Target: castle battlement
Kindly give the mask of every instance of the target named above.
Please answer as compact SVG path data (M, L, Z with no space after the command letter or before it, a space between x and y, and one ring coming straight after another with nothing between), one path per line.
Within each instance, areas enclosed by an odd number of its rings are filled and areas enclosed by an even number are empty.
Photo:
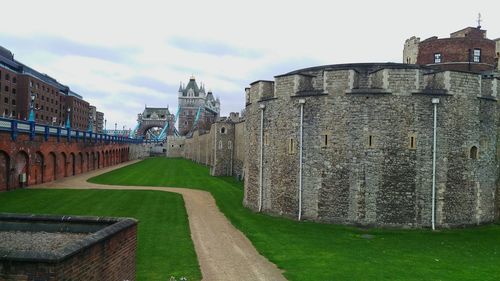
M398 96L409 96L415 94L430 94L445 93L449 95L465 95L475 93L470 97L480 97L495 98L499 90L498 76L473 73L462 71L438 71L413 65L399 64L354 64L349 66L341 65L326 66L322 68L300 70L292 73L276 76L274 81L259 80L251 84L251 87L246 89L247 103L252 103L276 99L285 99L298 96L317 97L327 96L334 97L357 94L373 95L382 94L388 94Z

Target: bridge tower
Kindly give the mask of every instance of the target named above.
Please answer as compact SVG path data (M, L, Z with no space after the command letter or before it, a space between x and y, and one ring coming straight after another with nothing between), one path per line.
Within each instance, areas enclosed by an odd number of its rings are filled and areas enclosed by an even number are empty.
M188 135L197 129L201 131L205 130L209 130L211 125L213 124L220 113L220 101L214 97L212 92L210 90L206 92L205 87L202 83L199 87L194 76L191 76L187 85L180 84L178 95L179 117L178 129L180 135Z
M147 105L142 113L138 114L138 122L137 127L135 131L135 136L138 137L142 136L147 139L156 139L158 140L165 139L166 136L174 135L177 132L174 126L175 120L175 116L169 112L169 108L161 108L147 107Z

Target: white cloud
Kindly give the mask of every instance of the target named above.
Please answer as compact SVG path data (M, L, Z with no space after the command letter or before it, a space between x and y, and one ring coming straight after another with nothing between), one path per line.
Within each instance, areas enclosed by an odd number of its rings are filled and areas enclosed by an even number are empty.
M401 60L404 40L414 35L425 38L435 35L443 37L466 26L474 26L478 11L471 10L471 6L452 1L438 1L422 0L415 6L403 1L356 1L346 2L314 0L302 2L253 0L249 1L214 0L210 1L100 1L96 0L78 1L25 1L9 2L9 13L2 14L2 22L13 24L3 25L0 37L11 38L0 43L14 52L18 60L52 76L74 89L105 112L109 124L124 123L129 127L134 126L136 116L145 105L170 105L173 110L176 106L176 90L180 81L187 82L191 73L221 98L223 112L238 111L244 106L243 89L256 79L271 79L275 75L312 65L307 63L323 64ZM488 1L488 11L481 11L484 19L483 26L492 38L500 38L500 18L495 14L500 6L499 1ZM37 44L36 48L26 48L26 44L16 43L15 37L34 38L39 41L52 40L50 44ZM74 50L57 50L60 45ZM136 83L142 77L149 83ZM101 56L93 56L100 50L104 50ZM21 10L23 17L19 20Z

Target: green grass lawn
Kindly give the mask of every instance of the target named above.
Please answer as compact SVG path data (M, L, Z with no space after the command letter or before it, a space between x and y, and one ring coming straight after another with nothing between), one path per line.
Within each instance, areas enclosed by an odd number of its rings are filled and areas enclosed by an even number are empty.
M147 281L156 280L169 280L170 276L180 277L185 275L190 280L201 280L201 275L190 234L184 203L182 196L178 194L156 191L126 191L104 190L17 190L9 192L0 193L0 212L51 214L133 217L139 220L138 235L137 266L137 280Z
M243 185L227 177L210 177L207 168L182 159L152 158L94 178L90 182L110 184L186 187L210 191L215 198L220 209L236 227L246 234L261 254L285 270L285 276L290 280L467 280L500 280L500 225L492 225L466 229L433 232L426 230L401 230L373 229L365 230L352 227L305 222L301 222L254 213L242 207ZM374 239L364 239L361 234L374 234Z

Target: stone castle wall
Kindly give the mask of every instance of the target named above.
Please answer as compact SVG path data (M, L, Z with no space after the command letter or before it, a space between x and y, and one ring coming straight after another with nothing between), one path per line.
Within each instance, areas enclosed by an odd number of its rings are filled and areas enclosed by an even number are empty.
M167 157L182 157L210 167L210 173L214 176L233 176L240 180L244 176L243 172L244 160L245 155L244 150L245 143L244 136L244 122L237 117L235 118L221 118L211 126L210 131L200 135L200 131L195 131L191 138L181 137L173 138L171 137L167 139Z
M431 210L433 118L432 98L439 98L437 130L437 181L436 220L438 225L444 227L492 222L495 218L495 195L498 176L497 142L498 118L497 107L498 79L465 73L447 71L435 73L413 66L394 64L375 65L371 64L315 68L275 77L275 81L256 81L247 91L245 169L245 190L244 205L258 211L261 199L263 212L292 217L298 217L300 101L304 100L302 199L302 217L311 220L351 224L414 227L425 227L431 224ZM260 181L260 126L262 110L264 114L263 137L262 185ZM470 158L473 149L478 151L477 159Z

